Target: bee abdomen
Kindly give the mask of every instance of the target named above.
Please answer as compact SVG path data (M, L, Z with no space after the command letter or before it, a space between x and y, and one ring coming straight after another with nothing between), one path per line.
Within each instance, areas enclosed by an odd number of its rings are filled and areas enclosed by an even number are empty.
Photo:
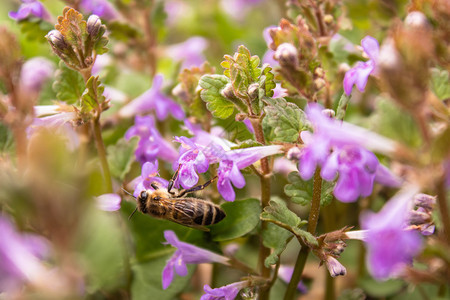
M226 217L225 213L220 207L213 204L206 202L202 203L198 205L203 207L197 207L198 211L203 212L196 217L194 219L194 223L198 225L204 226L216 224Z

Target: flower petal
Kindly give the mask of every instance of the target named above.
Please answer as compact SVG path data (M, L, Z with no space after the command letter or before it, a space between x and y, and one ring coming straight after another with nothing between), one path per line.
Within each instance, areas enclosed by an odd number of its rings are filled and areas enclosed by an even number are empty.
M225 179L223 180L219 180L217 184L217 187L219 192L226 201L234 201L235 199L235 193L233 188L231 184L229 179Z

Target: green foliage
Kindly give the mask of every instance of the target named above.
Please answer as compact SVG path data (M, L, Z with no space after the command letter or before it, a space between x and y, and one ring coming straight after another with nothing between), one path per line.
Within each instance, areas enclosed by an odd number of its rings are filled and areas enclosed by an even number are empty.
M285 186L284 191L287 196L291 197L292 202L304 206L308 205L311 201L313 193L313 179L305 181L300 177L298 172L294 171L288 175L288 180L290 183ZM322 181L321 206L325 206L329 204L333 200L332 192L334 184L326 181Z
M336 110L336 119L338 120L342 120L344 119L348 103L349 103L351 97L346 95L347 94L343 93L339 100L337 109Z
M142 33L135 28L133 27L129 24L116 21L115 21L108 23L108 29L110 32L109 37L116 40L124 41L128 41L128 40L137 38L142 36Z
M275 94L273 90L276 86L274 79L274 75L271 71L272 69L269 65L264 65L262 71L262 75L260 78L259 83L260 89L259 93L259 97L261 100L264 96L271 97Z
M265 98L264 101L268 104L264 109L266 115L263 121L263 127L265 131L269 128L273 128L273 134L269 140L285 142L297 142L300 132L301 131L306 129L306 117L303 111L299 107L292 103L288 102L282 98L273 99L269 98Z
M52 29L52 25L51 24L40 19L34 19L29 18L22 20L19 22L21 33L25 35L27 39L34 40L38 41L42 43L46 42L45 35Z
M439 134L433 142L432 145L431 153L432 161L437 163L445 160L450 152L450 127L446 127L448 128Z
M448 71L444 70L440 70L435 68L431 70L431 87L436 96L441 100L444 100L450 98L450 82L449 75Z
M262 234L264 246L268 248L272 248L273 250L269 256L265 260L265 266L268 267L272 265L277 263L281 254L285 249L288 242L292 238L293 234L289 231L272 223L268 223L268 225Z
M57 100L65 101L69 104L76 104L80 100L85 89L85 86L83 78L80 73L70 68L64 63L60 61L58 70L55 75L56 78L53 84L53 89L56 94Z
M146 300L150 299L167 300L171 300L176 299L178 294L187 286L195 269L195 265L187 265L188 271L188 276L179 276L175 275L171 285L164 291L162 287L162 271L166 263L170 256L166 254L162 256L143 263L137 263L132 265L133 277L131 288L132 300Z
M273 223L295 234L298 238L302 238L310 244L313 245L317 245L317 242L314 236L306 231L300 228L307 224L307 221L303 221L293 212L287 207L285 202L281 198L273 197L270 201L269 206L265 207L263 212L261 215L261 220Z
M115 177L122 181L130 170L131 166L135 159L134 152L137 146L138 140L137 138L133 138L129 141L122 138L115 144L107 147L107 158L111 173Z
M232 115L234 110L234 104L229 100L223 96L222 92L225 87L229 82L229 80L226 76L222 75L205 75L200 78L199 86L203 89L201 92L201 99L207 103L207 108L213 115L213 116L221 119L225 119Z
M101 84L98 76L91 76L88 80L86 84L86 89L82 96L82 112L91 112L92 110L100 108L100 105L105 101L105 97L103 96L104 88Z
M359 285L366 293L372 297L381 298L388 297L386 296L391 296L397 293L404 287L404 283L400 280L396 280L378 281L368 277L364 278L359 280Z
M384 136L404 143L409 146L416 148L420 147L422 144L421 134L413 118L398 107L393 102L386 99L379 99L376 103L376 112L373 116L372 121L377 132ZM395 128L395 130L391 129Z
M225 219L215 225L209 226L214 241L223 241L232 239L243 236L253 230L259 224L259 214L261 210L259 199L246 199L238 201L224 203L222 206L226 213Z

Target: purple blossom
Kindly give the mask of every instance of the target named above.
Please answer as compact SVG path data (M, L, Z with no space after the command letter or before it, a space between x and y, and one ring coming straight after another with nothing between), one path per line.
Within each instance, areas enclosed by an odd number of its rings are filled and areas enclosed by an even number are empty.
M0 291L12 292L18 289L26 281L37 282L40 276L44 276L47 271L41 261L42 258L48 254L48 248L47 241L38 236L29 234L21 234L15 230L14 226L7 217L0 215L0 234L1 238L0 247Z
M79 4L81 9L86 13L97 15L103 19L111 21L119 18L120 16L119 12L118 12L110 2L106 0L81 0Z
M419 253L421 249L421 238L417 231L405 230L407 224L409 212L414 204L412 200L414 195L418 192L418 188L414 186L407 186L395 196L377 213L368 212L361 215L360 222L363 229L367 230L365 241L368 249L367 258L369 270L376 280L383 280L400 274L405 266L412 263L413 257Z
M166 289L171 283L174 277L174 270L180 276L186 276L188 272L186 264L190 264L211 263L216 262L224 264L228 264L228 258L187 243L179 241L175 233L171 230L167 230L163 232L167 243L178 249L177 250L168 261L162 272L162 281L163 289Z
M72 122L76 120L77 116L75 112L59 112L59 106L55 105L50 105L48 106L36 106L34 107L36 115L38 116L41 114L52 114L44 117L34 118L33 122L27 129L27 134L29 138L38 130L45 128L52 131L57 134L65 138L67 147L71 151L77 149L80 143L78 135L73 127Z
M321 177L326 180L331 181L336 177L337 173L339 173L339 177L336 185L334 189L334 194L336 198L343 202L354 202L359 196L368 197L372 192L375 175L376 170L379 164L378 160L374 154L358 146L352 146L354 145L335 149L329 156L322 168L321 173Z
M201 148L188 138L184 137L176 137L175 141L181 143L180 151L180 155L174 165L177 169L179 165L179 174L177 180L183 188L187 189L193 187L197 183L199 178L196 172L203 173L207 171L209 167L209 161L203 152Z
M208 42L205 38L198 36L194 36L181 43L175 44L170 46L166 49L165 53L175 61L182 61L181 69L188 68L195 66L200 66L206 59L202 53L208 46Z
M153 189L150 185L154 182L164 187L168 187L168 181L162 178L158 177L158 162L157 159L154 163L150 162L147 162L143 164L141 172L141 176L133 180L135 188L133 195L137 198L142 190Z
M278 272L278 277L284 281L284 282L288 283L291 281L292 273L293 275L294 268L290 266L280 265ZM306 286L304 285L302 281L301 280L297 286L297 289L300 293L305 294L309 291L308 290Z
M217 187L219 192L226 201L235 201L235 193L232 184L238 188L243 188L245 185L245 179L239 170L251 165L264 157L280 153L282 147L275 145L270 146L264 146L232 150L226 152L224 157L222 157L217 171L218 177Z
M173 116L173 117L179 120L183 120L185 115L180 105L170 98L161 92L161 90L163 83L163 75L157 74L154 78L152 87L148 90L142 94L120 109L119 114L122 117L130 117L134 115L141 114L151 111L155 111L157 116L158 120L165 120L170 112Z
M222 0L221 3L222 9L231 17L237 20L242 20L248 12L249 11L256 5L263 1L264 0Z
M380 166L375 155L367 150L363 146L371 146L376 149L387 150L394 149L393 142L368 131L345 122L341 123L324 115L320 106L311 104L306 108L306 113L314 128L314 134L305 131L300 134L305 146L301 150L298 156L299 162L299 174L305 181L312 177L317 166L322 166L321 177L329 181L334 180L338 173L339 177L334 191L335 197L344 202L353 202L360 196L368 196L372 192L373 182L378 179L390 186L397 186L402 182L396 176L392 175L387 168Z
M370 36L366 36L361 42L363 49L370 59L366 62L357 62L356 66L346 72L343 83L345 94L350 95L355 84L359 91L363 92L367 83L369 75L376 71L376 64L378 60L379 52L379 46L378 41L374 38Z
M212 289L209 285L205 285L204 288L205 294L199 299L202 300L234 300L238 294L240 290L244 288L249 286L249 282L247 281L239 281L241 282L237 282L218 288Z
M24 63L21 70L20 79L21 87L23 88L28 92L37 93L41 91L42 87L46 80L50 78L53 74L54 68L54 64L49 60L43 57L36 57L29 60Z
M104 194L97 197L96 196L97 206L98 208L105 211L116 211L120 209L121 199L121 198L118 194L110 193L108 194Z
M48 22L52 22L52 18L50 14L45 7L40 1L34 0L22 0L22 3L19 8L17 12L9 12L9 17L16 20L16 21L20 21L26 19L31 16L44 20Z
M139 141L138 146L135 152L136 160L142 164L155 161L158 157L169 162L173 162L177 158L178 154L176 150L172 146L172 144L166 141L159 133L155 126L155 122L153 116L136 116L134 126L130 127L125 134L125 138L128 140L135 136L139 136Z
M329 272L331 277L343 276L346 275L346 268L335 258L333 256L327 255L325 261L326 266Z
M270 31L271 29L280 28L276 26L271 25L273 26L266 27L263 31L263 36L268 48L269 48L264 55L262 59L262 63L264 64L268 64L273 68L278 67L280 63L276 60L274 58L275 51L270 48L270 44L272 43L272 39L270 35ZM278 97L273 97L276 98Z

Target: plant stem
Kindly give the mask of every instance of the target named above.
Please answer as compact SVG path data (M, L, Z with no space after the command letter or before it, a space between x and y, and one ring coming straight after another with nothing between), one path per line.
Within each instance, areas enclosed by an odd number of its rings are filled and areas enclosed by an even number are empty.
M287 288L284 298L284 300L290 300L294 298L298 284L300 280L310 249L301 239L298 240L302 246L296 261L293 274ZM308 222L308 232L314 235L317 225L319 217L322 183L322 179L320 176L320 169L318 168L315 172L314 176L313 189L313 193L310 212Z
M261 158L261 174L260 178L261 188L261 203L262 209L269 205L271 191L270 170L269 163L267 158ZM265 247L261 237L259 245L258 270L261 276L265 278L269 278L270 276L271 270L265 266L264 262L266 257L270 255L270 249ZM256 141L264 145L266 144L262 127L262 118L258 117L259 118L250 118L250 120L254 129ZM260 299L263 300L268 299L269 295L270 287L266 289L262 289L260 295ZM262 232L267 229L267 222L262 221L261 230Z
M439 180L439 181L437 185L437 200L439 208L442 223L443 227L443 231L446 243L450 246L450 222L449 209L446 196L447 194L445 182L445 176Z
M107 160L106 151L103 141L101 133L101 127L99 119L100 119L98 115L92 122L92 128L97 149L103 173L105 185L105 189L107 193L111 193L113 191L112 187L112 183L111 176Z

